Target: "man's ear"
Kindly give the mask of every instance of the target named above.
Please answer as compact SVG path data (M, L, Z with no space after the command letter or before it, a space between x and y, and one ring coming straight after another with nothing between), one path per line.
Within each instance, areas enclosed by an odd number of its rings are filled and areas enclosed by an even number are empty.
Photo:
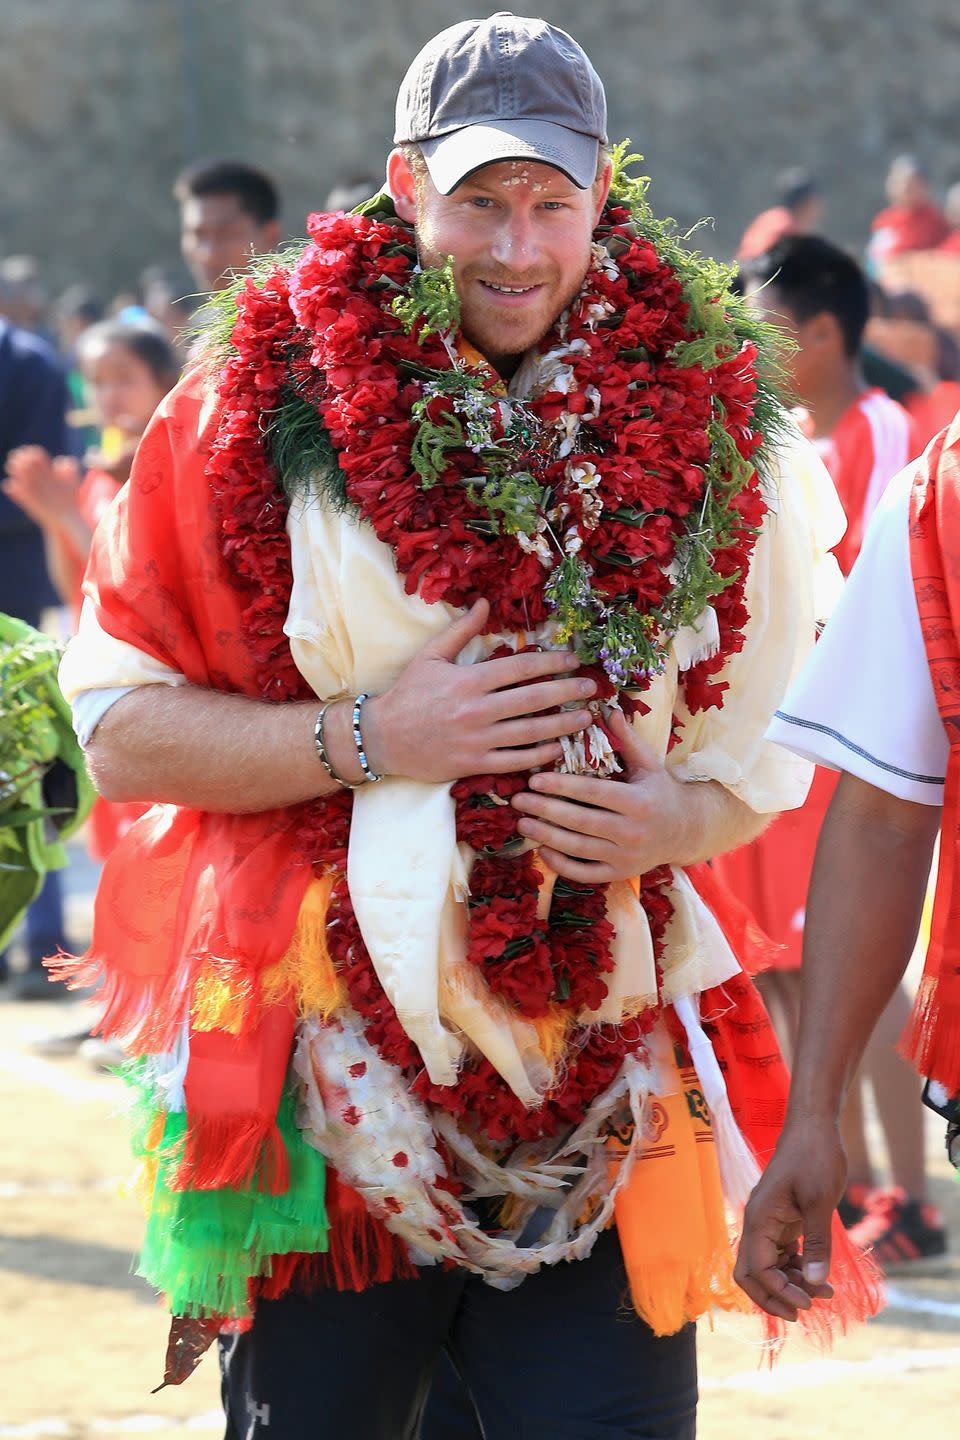
M279 246L283 233L281 224L279 220L272 220L261 226L261 243L258 248L265 253L275 250Z
M394 148L389 155L387 166L387 183L399 218L409 223L414 223L416 219L416 184L414 175L406 158L400 150Z
M595 183L594 192L595 202L594 227L598 223L609 194L613 171L612 161L608 160L600 180Z
M805 350L838 351L844 348L843 332L837 317L830 311L822 311L815 314L805 321L802 330L802 343Z

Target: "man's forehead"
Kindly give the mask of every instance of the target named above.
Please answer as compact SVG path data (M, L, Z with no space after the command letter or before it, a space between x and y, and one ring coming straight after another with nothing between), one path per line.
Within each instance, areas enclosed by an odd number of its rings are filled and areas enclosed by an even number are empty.
M535 191L549 190L555 193L583 193L563 171L540 160L518 159L492 162L477 169L465 178L453 193L469 188L488 189L527 187Z
M752 279L748 283L746 289L746 297L751 307L763 317L772 319L783 318L792 321L792 314L775 282Z
M239 195L231 192L218 192L199 196L190 195L185 198L182 208L183 215L192 219L204 217L226 220L242 216L249 218L241 202Z

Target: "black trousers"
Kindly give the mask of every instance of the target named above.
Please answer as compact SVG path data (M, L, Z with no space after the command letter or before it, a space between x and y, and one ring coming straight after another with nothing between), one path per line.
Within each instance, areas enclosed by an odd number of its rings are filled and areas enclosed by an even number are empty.
M419 1279L378 1285L360 1294L329 1291L259 1303L251 1331L221 1341L222 1394L227 1417L225 1440L635 1440L694 1440L697 1395L694 1325L676 1335L658 1340L628 1305L626 1279L616 1233L602 1234L589 1259L545 1269L510 1292L498 1292L465 1272L426 1268Z

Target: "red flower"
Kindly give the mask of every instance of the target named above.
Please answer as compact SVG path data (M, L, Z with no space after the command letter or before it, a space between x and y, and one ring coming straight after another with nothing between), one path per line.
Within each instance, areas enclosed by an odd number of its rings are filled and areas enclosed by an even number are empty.
M351 501L391 550L409 594L459 607L484 594L491 602L490 631L532 630L550 615L544 592L550 570L507 534L490 534L489 512L470 498L478 460L468 448L447 450L439 483L424 492L410 460L423 369L447 370L449 362L440 336L406 335L389 308L393 285L404 285L417 258L410 233L396 222L320 213L307 222L311 240L290 274L281 265L259 287L249 280L238 302L234 355L219 380L222 423L207 466L227 564L247 599L242 622L263 697L284 700L310 695L294 666L284 629L292 583L285 503L263 442L263 421L291 388L316 409L336 450ZM675 345L693 336L680 284L651 243L634 235L627 207L611 206L599 233L617 236L619 275L590 271L589 295L572 305L566 338L579 342L570 393L551 392L528 403L547 437L564 411L581 419L577 453L559 460L550 446L506 437L499 403L490 415L495 439L513 445L514 470L529 469L577 531L596 593L616 606L655 607L672 587L668 572L685 521L702 504L711 457L710 424L718 415L742 458L755 455L756 355L746 345L709 370L672 361ZM531 1018L558 1004L574 1015L601 1004L613 962L605 890L556 882L548 921L537 919L541 875L531 854L510 844L518 837L510 797L527 784L524 776L478 776L454 785L458 838L479 851L472 870L468 953L494 992ZM485 1058L469 1057L456 1086L434 1087L379 982L356 920L345 879L352 796L344 793L295 809L293 821L305 863L335 876L326 933L329 950L371 1045L405 1075L414 1093L449 1112L488 1144L509 1147L572 1127L642 1043L655 1012L621 1026L578 1029L568 1047L562 1081L539 1109L528 1112ZM718 676L743 643L745 579L765 507L757 475L740 489L710 472L726 503L728 530L711 559L724 587L715 598L721 650L683 677L688 708L721 704L726 685ZM670 870L664 867L642 878L641 896L659 961L670 916ZM588 461L599 471L600 524L571 477ZM451 414L451 401L438 395L426 409L435 424ZM616 323L596 326L591 304L604 302ZM643 708L642 700L623 695L624 709Z

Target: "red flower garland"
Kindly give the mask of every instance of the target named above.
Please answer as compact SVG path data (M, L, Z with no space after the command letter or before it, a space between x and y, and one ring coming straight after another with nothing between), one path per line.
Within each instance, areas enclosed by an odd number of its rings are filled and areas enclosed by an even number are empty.
M393 553L407 592L461 606L483 593L491 602L491 630L530 629L550 617L543 564L507 534L490 535L489 516L463 483L477 470L472 451L450 453L440 483L424 489L410 462L422 385L404 375L450 367L439 336L407 335L385 302L384 280L401 287L411 276L413 254L402 226L373 219L322 215L309 219L312 240L291 275L279 266L259 288L249 280L239 298L233 355L220 380L223 419L207 470L220 510L225 558L252 598L243 618L265 699L309 697L283 634L292 585L285 502L263 445L261 421L293 389L315 403L346 476L347 496ZM528 404L543 429L581 407L581 450L540 466L537 478L563 500L597 592L648 611L667 596L679 522L702 498L710 454L709 425L718 408L741 456L749 458L759 440L749 426L755 386L750 353L742 352L710 370L676 365L668 356L689 335L681 285L650 244L631 233L628 210L611 206L597 238L617 240L617 274L591 270L588 300L604 304L616 323L595 325L583 296L572 308L566 335L585 343L573 360L574 394L546 393ZM546 925L536 920L540 876L532 855L522 852L509 796L525 786L525 777L483 777L454 785L458 838L475 847L468 952L492 989L533 1019L560 1005L573 1016L602 1003L613 962L604 891L557 881ZM346 792L301 808L298 828L305 854L318 871L336 874L328 923L329 948L372 1044L407 1076L415 1093L459 1118L492 1143L508 1146L576 1125L653 1023L654 1011L621 1025L575 1028L560 1083L537 1112L527 1110L485 1058L468 1060L455 1087L433 1086L378 981L355 917L344 876L352 797ZM690 709L722 704L722 688L711 679L742 644L744 578L764 507L756 477L733 500L732 540L713 557L717 573L734 579L714 601L722 639L718 655L687 673L686 692ZM669 866L643 876L641 892L658 964L670 915ZM602 523L585 515L583 494L569 481L570 467L585 462L596 468ZM596 415L586 417L586 397L592 385L600 397ZM540 345L545 353L559 338L551 334ZM434 421L445 412L432 401Z

